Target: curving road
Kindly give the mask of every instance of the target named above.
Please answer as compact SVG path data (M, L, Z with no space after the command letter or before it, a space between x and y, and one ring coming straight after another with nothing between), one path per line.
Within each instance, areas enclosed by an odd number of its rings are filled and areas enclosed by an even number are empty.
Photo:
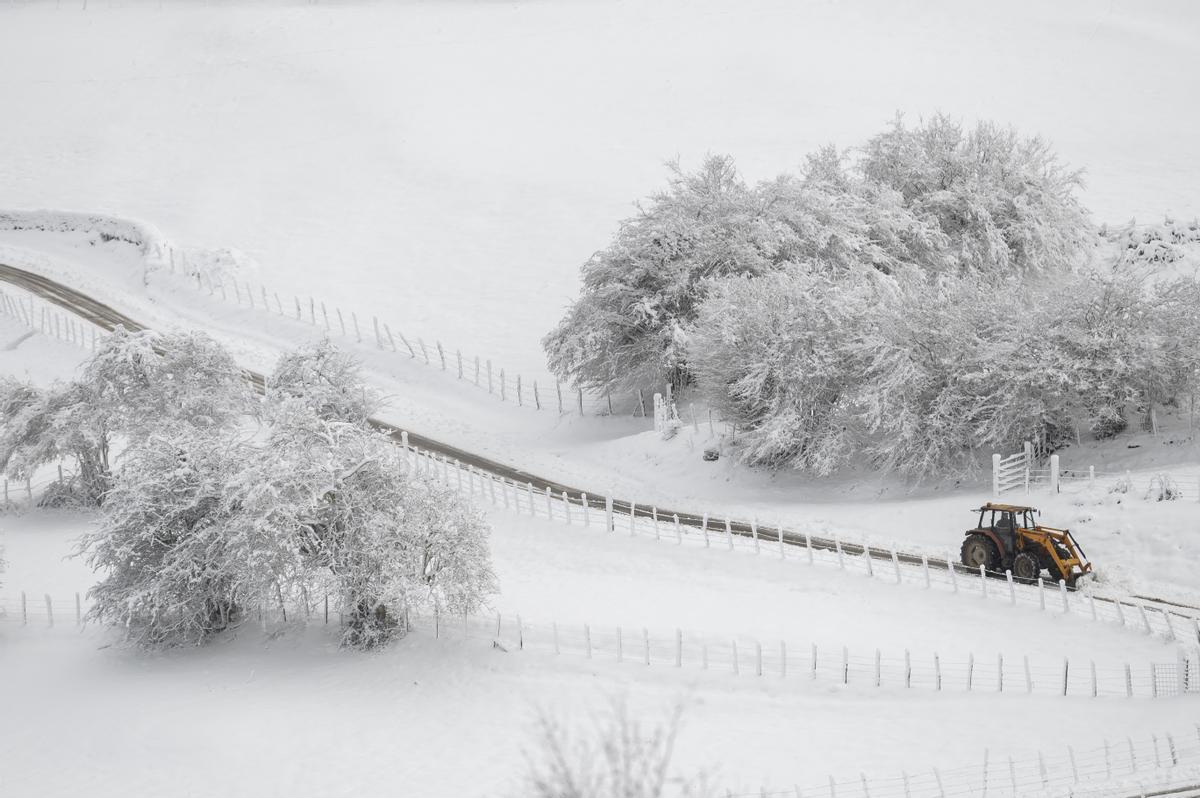
M0 279L31 292L106 330L111 330L120 325L129 330L140 331L148 328L123 313L76 290L38 274L0 263ZM589 506L603 511L606 505L603 493L588 492L423 436L408 432L407 437L411 445L507 478L521 484L529 483L542 492L548 487L558 494L566 493L577 504L586 496ZM846 555L863 556L863 545L808 536L785 529L757 526L757 535L760 540L802 546L831 551L839 547ZM695 513L655 507L659 518L677 516L682 524L700 529L707 517ZM653 515L649 505L613 498L614 512L648 518ZM1200 607L1147 596L1133 595L1134 599L1164 607L1200 613ZM978 572L951 561L928 557L927 562L932 568L951 569L966 576L977 576ZM370 419L374 426L400 442L404 433L399 427L378 419ZM751 538L755 533L750 522L730 520L730 529L735 534ZM890 549L866 547L866 554L875 559L891 562L893 554ZM919 554L896 552L899 561L912 565L922 565L926 560ZM260 391L265 387L264 376L247 370L246 378Z

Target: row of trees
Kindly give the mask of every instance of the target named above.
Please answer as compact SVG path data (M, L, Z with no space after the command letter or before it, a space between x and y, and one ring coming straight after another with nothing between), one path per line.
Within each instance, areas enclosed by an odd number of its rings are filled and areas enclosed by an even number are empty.
M495 589L484 517L456 494L411 472L392 441L368 423L378 400L362 381L354 361L324 341L282 357L259 398L248 392L245 378L221 346L201 334L158 335L117 330L87 364L79 380L42 390L8 380L0 388L0 463L14 476L61 457L74 461L77 471L71 488L76 501L103 507L99 526L82 538L78 552L101 574L89 617L123 627L132 641L147 647L198 643L255 615L262 605L312 608L324 595L339 603L348 613L345 644L372 648L403 632L403 611L432 604L451 612L473 612ZM110 467L113 445L120 447L119 468Z
M1191 392L1196 380L1195 341L1199 340L1195 280L1147 281L1144 272L1094 262L1099 239L1076 195L1081 176L1062 166L1044 142L986 122L969 130L939 115L913 128L900 121L848 157L828 148L810 156L800 175L785 175L752 188L742 183L729 158L711 158L696 175L672 167L670 187L621 227L613 243L584 264L582 293L544 342L551 367L560 377L592 390L615 392L669 383L678 391L694 390L737 425L740 456L749 463L828 474L864 451L874 464L918 475L971 472L978 462L977 451L1009 447L1041 434L1060 442L1089 432L1106 436L1123 427L1132 411Z

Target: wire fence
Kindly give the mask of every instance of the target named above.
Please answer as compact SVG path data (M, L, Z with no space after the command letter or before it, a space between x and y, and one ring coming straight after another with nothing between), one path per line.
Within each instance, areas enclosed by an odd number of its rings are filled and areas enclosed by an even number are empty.
M1200 621L1169 612L1067 592L1061 583L1057 593L984 575L963 579L952 569L908 566L894 556L884 565L866 554L849 555L839 547L831 551L774 544L767 535L733 536L730 523L705 520L699 530L659 516L617 515L610 499L573 502L568 494L543 491L414 448L403 437L396 459L420 477L445 484L476 500L533 517L635 537L652 537L663 543L749 552L859 572L866 576L928 589L941 588L966 598L993 599L1013 606L1037 604L1040 611L1059 615L1080 614L1094 621L1113 620L1146 633L1163 635L1179 644L1176 662L1103 664L1085 658L1034 662L1027 656L995 655L946 657L937 652L888 651L789 645L786 641L762 641L746 636L715 640L678 627L673 634L650 634L648 630L586 625L532 624L518 618L506 621L497 617L494 635L525 648L629 659L722 671L809 678L834 683L942 691L973 691L1102 697L1158 697L1200 692ZM21 596L0 605L6 616L25 625L40 618L53 625L56 605L60 616L73 605L53 602L49 596ZM264 624L286 621L290 612L264 602L257 614ZM75 623L81 624L86 605L77 593L74 598ZM316 608L292 608L290 617L312 618ZM466 629L479 624L490 630L492 619L462 619ZM58 466L56 479L38 481L44 487L72 477ZM31 505L38 493L27 488L23 494ZM320 610L329 621L329 598Z
M1200 726L1188 731L1132 735L1088 748L1063 747L1057 751L1018 756L996 756L986 749L981 760L972 766L905 771L890 777L870 777L863 773L851 778L829 776L826 780L785 788L763 788L755 792L725 792L726 798L943 798L1002 796L1061 798L1146 796L1160 793L1152 791L1200 785Z
M749 523L749 530L735 532L732 519L703 514L696 523L684 524L677 514L660 514L655 507L640 507L634 502L621 512L612 497L596 497L547 487L541 490L494 473L411 446L402 433L401 451L419 474L456 488L461 493L496 507L570 525L595 526L615 534L654 539L663 543L722 549L831 567L902 585L941 590L1016 606L1036 607L1041 611L1109 622L1188 645L1200 644L1200 619L1192 608L1147 602L1067 589L1066 584L1019 584L1010 573L975 572L955 564L952 551L940 563L866 541L846 542L836 536L830 541L778 524Z
M813 646L789 647L785 642L768 648L749 638L717 639L678 629L665 635L642 629L528 621L519 615L447 615L434 610L403 612L404 633L451 641L483 642L506 653L525 653L546 657L573 656L620 666L708 671L740 679L802 680L871 688L971 692L1007 692L1080 696L1126 695L1122 681L1139 697L1179 695L1166 689L1178 672L1163 673L1173 664L1153 665L1130 681L1129 670L1089 668L1081 682L1066 679L1067 673L1053 665L1031 663L1027 657L1018 658L1016 667L1007 669L1001 656L991 672L971 659L942 659L936 654L917 657L906 651L904 657L850 654L847 648L825 652ZM986 750L982 762L971 767L906 771L894 777L828 777L827 781L748 793L727 791L727 796L798 796L812 798L1015 795L1108 795L1097 784L1143 786L1200 772L1200 724L1192 737L1168 733L1120 739L1096 748L1037 753L1036 757L991 757ZM83 628L89 606L79 593L63 602L46 595L0 598L0 621L29 626ZM286 608L263 603L248 612L243 624L260 625L264 633L302 624L343 625L347 615L326 596L305 607ZM1185 661L1191 693L1200 693L1200 654Z
M607 661L778 680L801 680L863 688L1099 698L1167 698L1200 693L1200 649L1188 652L1180 648L1177 662L1111 665L1080 658L1052 662L1031 660L1029 655L978 657L972 654L947 657L937 652L890 651L797 643L780 640L765 642L752 636L738 635L722 638L678 627L666 632L645 627L531 620L517 615L455 615L433 610L404 609L403 624L406 633L423 632L438 638L484 640L506 651L523 651ZM0 598L0 620L24 627L85 627L91 602L80 592L64 600L49 595L24 593ZM247 602L241 623L259 624L264 632L296 624L345 625L349 613L327 594L301 606L284 606L270 600Z
M65 312L59 307L15 286L0 289L0 313L11 317L30 329L81 349L93 351L109 332L73 314Z
M378 317L340 308L315 297L284 294L260 284L210 273L203 269L188 266L183 256L171 248L167 259L165 276L213 299L251 311L262 311L320 330L326 335L350 344L367 346L378 350L397 354L453 377L458 383L482 390L504 402L539 411L553 411L561 415L627 415L646 418L652 414L652 392L639 390L626 393L598 395L564 385L547 372L532 376L509 370L493 360L444 343L439 339L404 333L401 329Z

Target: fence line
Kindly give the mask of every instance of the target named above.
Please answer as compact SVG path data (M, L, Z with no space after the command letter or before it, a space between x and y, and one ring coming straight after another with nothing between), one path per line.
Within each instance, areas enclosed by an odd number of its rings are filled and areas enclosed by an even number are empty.
M635 503L627 514L617 512L612 497L573 496L548 487L539 492L529 483L522 485L505 477L413 447L402 432L398 457L413 473L449 486L471 499L490 503L493 507L569 525L594 526L614 534L652 538L662 543L736 551L853 572L898 585L944 591L1020 607L1037 607L1041 612L1081 616L1094 622L1106 622L1146 634L1159 635L1182 646L1200 645L1200 619L1162 605L1149 605L1135 600L1101 597L1067 589L1062 581L1056 586L1018 584L1010 574L964 574L956 567L937 567L924 556L920 565L902 563L893 543L888 559L869 555L880 550L863 539L854 554L835 534L833 550L813 547L811 535L751 522L751 535L733 534L730 519L704 516L699 527L681 523L678 516L665 516L652 507L640 514ZM21 485L3 481L9 507L32 506L37 491L73 476L59 465L57 477ZM784 535L800 536L809 545L797 546L785 542ZM952 563L952 552L947 552L947 562Z
M383 351L403 355L430 368L451 374L458 381L486 391L504 402L541 411L556 410L559 415L629 415L648 418L652 413L649 395L636 391L623 395L595 395L563 385L547 373L541 380L507 370L491 359L463 352L461 348L451 347L436 339L429 341L420 336L406 336L399 328L376 316L359 315L353 311L346 312L311 296L281 294L262 285L230 278L230 286L218 275L211 275L199 270L189 272L172 249L166 262L167 273L197 292L206 292L209 297L253 311L265 311L286 319L323 329L328 336L336 336Z
M1088 696L1162 697L1179 694L1164 690L1163 665L1150 664L1148 676L1130 681L1128 666L1116 675L1134 690L1131 696L1125 687L1107 690L1109 669L1090 669L1090 683L1077 687L1074 681L1060 681L1063 673L1057 666L1031 665L1026 657L1011 669L999 660L1001 680L988 682L975 660L944 660L937 655L914 657L907 650L903 658L849 654L845 647L831 651L785 645L765 646L750 638L715 639L676 629L672 635L651 634L647 628L603 627L586 624L532 623L517 615L449 615L434 611L403 613L409 634L427 634L436 639L485 641L507 653L538 652L546 656L572 655L636 667L689 668L728 674L736 678L818 681L879 688L1052 694ZM745 798L762 795L819 798L982 795L1083 794L1077 789L1092 783L1111 785L1122 779L1160 777L1200 772L1200 723L1193 737L1166 733L1118 740L1090 750L1067 747L1065 753L1026 759L990 760L986 749L982 765L901 773L900 777L834 779L804 787L733 794ZM17 599L0 599L0 620L29 625L39 620L49 627L84 627L87 604L77 592L69 602L55 602L49 595L29 596L23 593ZM326 598L302 609L260 605L244 622L263 627L293 625L340 625L344 614ZM1188 661L1189 693L1200 693L1200 654ZM921 668L917 660L930 660Z
M720 638L677 627L669 634L643 627L582 623L532 622L519 615L453 615L436 610L403 612L408 633L425 631L437 638L483 639L506 651L536 651L555 655L570 654L585 658L785 680L804 680L858 687L918 689L936 692L968 692L1101 698L1158 698L1200 693L1200 649L1185 654L1181 648L1176 663L1098 665L1092 660L1066 658L1058 663L1034 662L1027 656L945 657L938 653L897 652L841 646L795 645L783 640L767 641L743 634ZM90 602L78 591L65 603L48 595L23 592L14 597L0 598L0 619L24 626L84 626ZM305 606L250 601L249 623L259 623L264 629L293 623L341 626L346 612L326 595Z
M903 562L893 543L886 557L868 556L867 551L879 555L881 548L866 541L851 543L843 541L835 534L832 550L814 547L810 533L784 529L783 524L763 525L751 522L751 535L733 534L731 519L705 515L698 526L681 523L677 516L665 516L652 507L639 509L635 503L626 513L617 512L612 497L598 497L557 491L548 487L540 491L529 484L518 484L508 478L413 447L402 432L401 453L417 473L452 487L474 499L485 501L495 507L574 525L595 526L613 533L652 538L662 542L724 549L836 568L903 585L941 589L1017 606L1038 607L1039 611L1075 615L1159 635L1185 646L1200 643L1200 618L1170 607L1067 590L1065 583L1021 585L1008 574L966 572L966 568L936 566L924 556L920 565ZM802 539L809 545L799 546L784 542L789 537ZM946 552L947 562L953 564L953 552Z
M0 313L13 318L30 329L87 351L95 351L98 342L107 336L108 332L77 315L62 311L58 306L41 299L34 294L15 286L0 289Z
M761 788L758 792L724 792L727 798L938 798L998 796L1110 797L1147 796L1147 788L1200 784L1200 724L1192 729L1121 737L1090 748L1063 747L1051 754L1039 750L1035 756L994 756L987 748L977 764L947 769L929 768L919 771L904 771L890 778L867 777L864 773L838 779L830 775L824 782L782 789Z

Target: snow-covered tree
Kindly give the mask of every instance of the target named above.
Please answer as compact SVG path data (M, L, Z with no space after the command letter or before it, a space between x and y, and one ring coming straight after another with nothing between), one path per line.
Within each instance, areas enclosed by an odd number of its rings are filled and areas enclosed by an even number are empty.
M201 643L260 607L311 607L324 595L341 604L348 613L346 645L374 647L403 632L403 611L432 605L453 613L476 611L495 589L484 519L464 498L409 471L392 441L366 424L368 394L351 360L326 345L286 356L276 374L300 376L270 383L265 411L266 434L244 436L233 426L177 427L133 440L108 495L100 528L83 539L80 551L104 576L93 592L93 617L125 627L134 643L150 647Z
M198 644L240 620L248 606L255 606L263 590L264 575L258 566L267 538L234 526L245 484L237 478L251 452L247 446L226 434L184 429L171 437L151 435L127 452L109 495L98 528L82 537L78 549L102 578L88 593L94 601L88 617L124 628L130 640L143 647Z
M875 323L855 345L856 355L864 365L856 391L856 405L864 433L862 444L877 466L921 477L935 474L962 475L976 471L981 453L1008 449L1043 431L1056 405L1054 394L1062 389L1061 381L1047 373L1045 355L1048 348L1038 314L1031 312L1027 293L1022 286L967 276L946 275L937 280L913 279L900 282L894 295L874 310Z
M378 408L379 396L364 384L359 365L353 356L336 348L327 338L318 342L305 345L281 357L266 383L267 402L278 406L289 400L300 400L314 415L327 420L363 424Z
M477 610L496 589L487 541L489 529L481 514L455 492L417 475L405 466L392 440L362 425L324 418L292 400L273 415L269 447L245 482L253 486L247 496L243 522L297 540L302 578L291 581L289 589L297 599L324 593L335 595L349 612L345 643L359 647L373 647L404 631L400 624L404 610L434 606L458 614Z
M201 333L159 335L149 332L129 333L119 326L83 367L79 379L41 389L7 380L0 384L0 468L17 478L28 476L39 466L64 460L75 463L71 490L85 503L100 505L111 483L110 452L116 435L128 441L147 436L156 430L173 430L181 426L206 430L229 424L251 409L247 385L239 369L224 349Z
M826 475L842 465L854 447L856 428L853 404L863 365L853 345L865 332L860 325L872 323L864 309L873 307L880 295L880 277L869 271L852 278L836 277L825 267L796 268L756 279L730 278L716 282L702 307L692 338L692 359L701 389L710 404L738 426L738 455L750 464L800 469Z
M109 453L112 430L96 396L87 385L77 382L58 384L42 389L4 377L0 382L0 469L14 479L28 478L39 466L64 460L74 463L79 494L82 501L96 505L101 503L110 483Z
M129 437L141 436L160 428L172 428L181 424L200 429L218 427L231 423L251 409L249 386L243 373L225 348L204 333L184 332L161 334L149 331L130 332L118 326L85 365L80 382L88 387L95 399L97 412L104 414L109 428Z
M968 131L952 118L939 114L912 128L897 118L890 129L868 141L857 168L866 180L898 191L915 215L935 219L950 242L950 251L962 268L977 272L1021 275L1064 269L1080 263L1094 234L1087 213L1075 194L1082 185L1081 174L1064 166L1043 139L1022 137L1013 129L982 121Z
M551 369L564 380L585 388L613 392L669 382L678 387L691 382L686 352L686 330L695 317L709 279L736 274L762 274L780 261L780 243L785 231L771 219L760 196L742 182L729 157L711 157L696 173L686 173L672 163L669 190L654 196L638 215L622 223L614 241L582 266L582 292L557 327L542 340Z

